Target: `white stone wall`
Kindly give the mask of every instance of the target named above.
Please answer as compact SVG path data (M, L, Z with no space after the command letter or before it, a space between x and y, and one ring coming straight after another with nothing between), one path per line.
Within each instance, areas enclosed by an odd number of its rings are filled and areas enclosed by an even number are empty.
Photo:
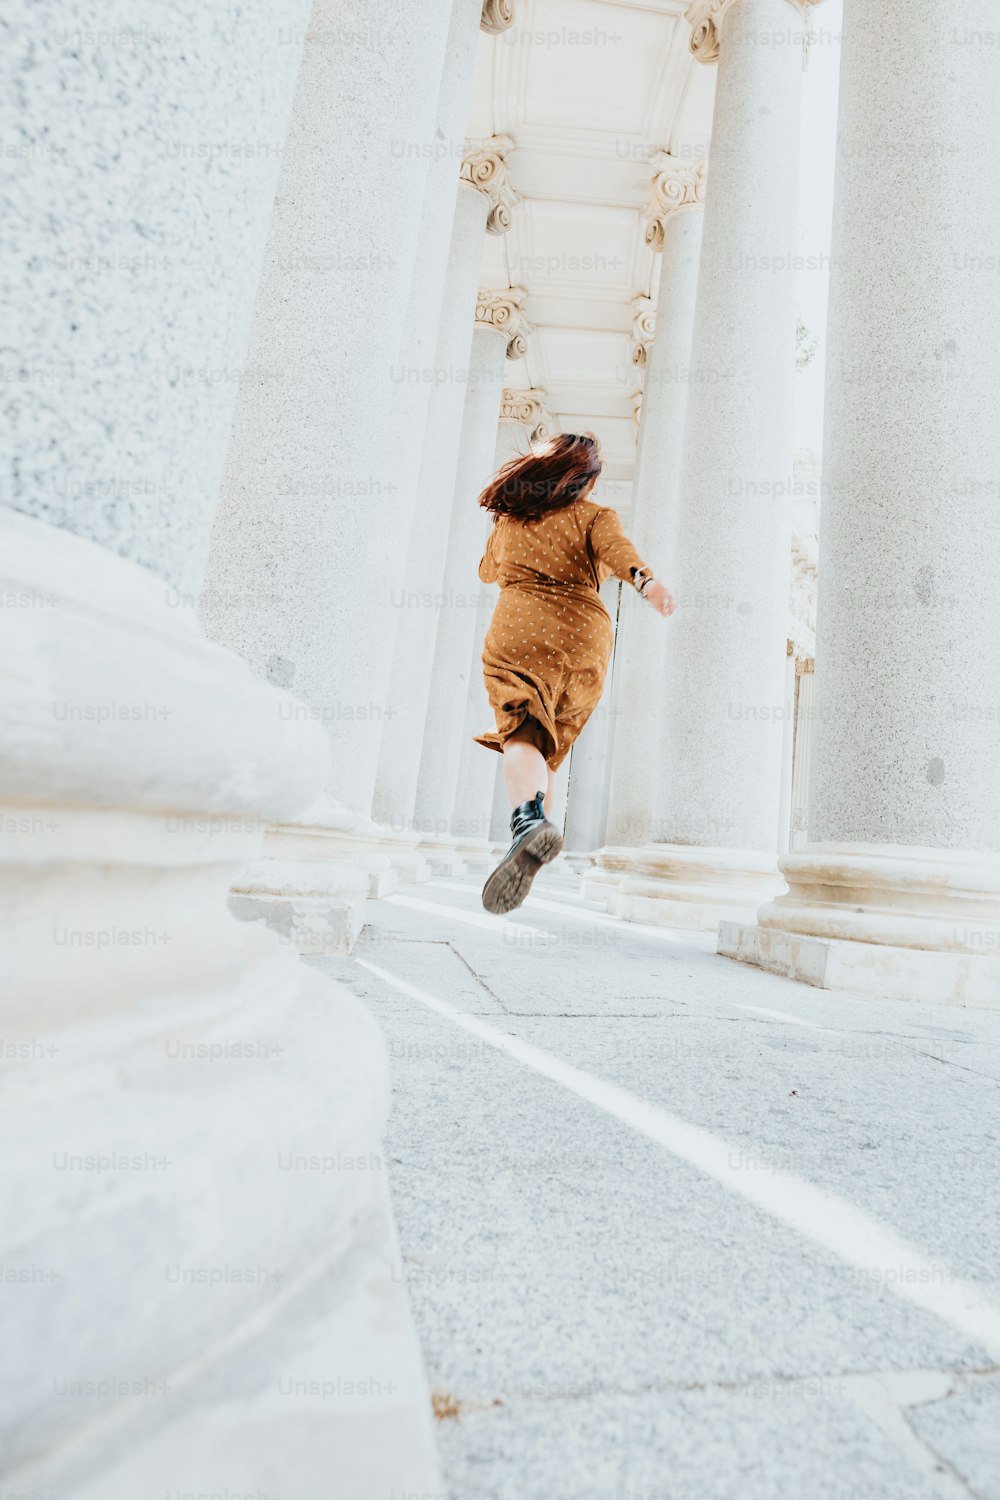
M280 12L266 0L221 0L208 6L193 0L115 0L98 7L72 0L12 0L5 8L2 113L4 183L0 203L7 249L0 284L0 427L15 439L15 454L0 469L0 501L78 532L157 572L175 588L192 594L200 582L302 41L308 0L284 0Z
M236 381L197 373L240 366L307 12L296 0L278 15L264 0L198 9L180 0L92 14L76 3L15 3L3 58L7 113L1 126L6 254L0 293L4 418L0 550L0 1032L9 1047L0 1112L0 1199L17 1207L0 1232L0 1262L30 1276L5 1306L5 1378L0 1387L3 1492L87 1500L131 1500L150 1493L248 1493L277 1488L302 1500L326 1500L335 1468L348 1495L386 1493L397 1474L418 1491L436 1488L427 1393L401 1282L379 1142L389 1098L385 1046L367 1010L258 923L236 921L226 900L241 867L260 853L264 823L296 815L319 794L330 763L327 736L233 653L204 639L182 597L197 588L229 431ZM315 1373L345 1382L381 1376L380 1394L364 1406L308 1396Z

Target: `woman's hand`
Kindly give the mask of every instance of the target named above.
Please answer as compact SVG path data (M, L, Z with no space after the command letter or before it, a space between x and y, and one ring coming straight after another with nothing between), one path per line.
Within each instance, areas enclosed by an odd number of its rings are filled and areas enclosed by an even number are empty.
M666 585L654 578L643 590L641 597L652 605L662 616L671 616L675 609L675 600Z

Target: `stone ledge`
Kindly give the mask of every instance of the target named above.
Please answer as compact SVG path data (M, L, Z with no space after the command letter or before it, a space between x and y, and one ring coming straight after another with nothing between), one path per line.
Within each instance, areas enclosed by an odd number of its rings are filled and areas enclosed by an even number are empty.
M377 899L392 893L397 887L399 876L373 836L366 833L345 832L340 827L301 822L272 825L267 830L264 842L265 863L274 862L279 870L294 869L304 876L312 869L321 870L325 865L339 890L351 870L362 876L365 890L370 898ZM310 896L321 892L312 888L307 877L305 884L277 888L277 893ZM271 891L271 876L263 888Z
M821 989L848 991L873 998L897 999L985 1009L1000 1009L1000 957L894 947L841 939L817 938L740 922L722 921L719 926L717 949L718 954Z
M350 953L363 927L371 880L378 874L328 860L281 861L264 859L246 868L234 884L229 899L229 910L242 921L262 921L285 942L291 943L303 956L336 956Z
M635 849L617 857L624 867L616 883L608 889L609 911L620 919L702 931L715 931L720 921L753 922L761 903L784 889L774 857L759 852L687 845L654 844ZM590 894L599 888L590 876L584 882Z

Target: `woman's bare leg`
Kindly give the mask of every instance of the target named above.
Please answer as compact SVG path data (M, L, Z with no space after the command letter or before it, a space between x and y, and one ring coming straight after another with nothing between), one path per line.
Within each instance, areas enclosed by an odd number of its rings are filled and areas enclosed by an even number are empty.
M503 752L503 769L506 790L511 807L516 808L535 797L539 791L551 786L547 765L541 753L531 740L514 735L505 742Z
M531 807L511 819L512 845L486 880L482 895L483 905L487 911L497 914L509 912L522 905L540 868L556 858L562 848L562 835L545 817L545 804L551 796L554 778L536 744L530 726L509 738L503 746L505 786L511 806L516 810L543 794L542 817Z

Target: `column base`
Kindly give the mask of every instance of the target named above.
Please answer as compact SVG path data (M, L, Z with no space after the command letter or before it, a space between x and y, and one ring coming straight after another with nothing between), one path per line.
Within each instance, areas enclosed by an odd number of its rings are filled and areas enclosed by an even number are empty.
M17 1143L0 1165L0 1193L31 1208L0 1233L0 1257L7 1267L46 1268L45 1287L5 1304L5 1353L19 1374L0 1401L8 1489L85 1500L121 1500L167 1490L269 1491L274 1474L303 1500L321 1500L335 1466L351 1494L385 1493L400 1471L421 1492L441 1488L432 1449L429 1400L400 1273L380 1141L389 1099L388 1060L378 1024L347 989L304 964L261 923L234 920L226 899L250 861L261 861L263 828L297 818L329 774L329 744L319 725L302 722L286 696L254 678L241 660L205 640L155 577L76 537L0 507L0 594L16 603L0 611L0 875L0 1018L7 1049L0 1132ZM358 1402L358 1382L370 1383L371 1400Z
M466 873L476 876L488 874L496 864L498 856L491 840L459 837L455 841L456 849L465 867ZM509 846L509 840L501 846L504 853Z
M454 840L421 838L418 848L418 853L427 863L434 877L460 878L468 874L468 867Z
M354 870L362 875L367 896L375 900L396 890L399 878L386 852L381 848L376 825L325 799L322 803L310 809L302 819L270 827L265 838L264 855L282 863L289 862L306 866L316 863L336 866L343 872ZM306 888L299 894L310 895L312 890Z
M1000 959L916 950L838 940L803 937L792 933L724 921L719 925L718 954L821 989L849 991L875 998L898 999L1000 1010Z
M993 853L884 845L832 843L806 847L779 862L789 885L787 893L762 907L754 923L723 922L717 950L724 955L820 988L846 990L875 997L1000 1009L1000 857Z
M405 1465L407 1494L443 1494L429 1419L430 1395L407 1299L405 1268L399 1255L384 1174L362 1169L353 1174L365 1191L357 1191L352 1230L363 1249L343 1270L323 1268L322 1256L293 1279L275 1266L274 1314L258 1313L256 1324L226 1348L202 1350L179 1381L172 1370L161 1385L144 1376L136 1384L155 1398L127 1403L133 1408L156 1407L156 1423L124 1414L113 1428L79 1444L71 1457L58 1453L27 1473L16 1493L65 1496L67 1500L134 1500L138 1495L274 1496L273 1475L281 1473L282 1493L300 1500L328 1500L332 1471L348 1496L403 1494L398 1475ZM317 1190L327 1189L331 1179L315 1173ZM221 1295L217 1285L204 1293L204 1302ZM272 1271L273 1255L257 1272ZM177 1302L191 1293L177 1287Z
M632 862L638 851L632 846L605 846L591 854L589 867L581 872L581 894L588 900L610 904L611 894L618 886L625 875L632 867Z
M431 864L418 849L421 839L419 834L398 832L380 825L378 829L378 847L387 857L400 882L406 884L418 884L430 879L432 872Z
M703 931L715 931L720 921L752 922L761 902L783 890L776 857L754 851L661 844L629 851L619 878L609 893L609 912L625 920Z
M305 956L349 955L363 927L370 876L354 866L327 860L293 860L263 859L244 868L231 890L228 905L234 916L245 921L262 921L282 939Z
M488 840L454 836L436 838L423 837L418 846L420 854L428 860L435 875L449 877L476 876L489 871L495 862L493 855L493 846Z

